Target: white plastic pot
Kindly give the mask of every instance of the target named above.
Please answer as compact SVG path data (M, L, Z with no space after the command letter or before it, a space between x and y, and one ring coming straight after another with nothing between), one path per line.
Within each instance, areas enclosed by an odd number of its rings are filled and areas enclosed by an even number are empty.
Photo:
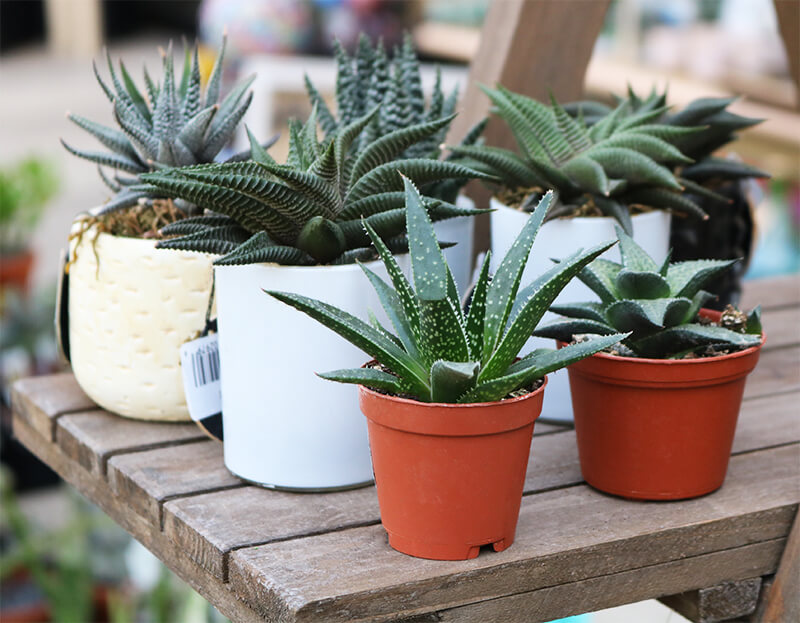
M455 246L445 249L444 254L452 272L459 291L463 295L470 284L472 276L472 268L474 216L461 216L434 223L434 229L438 239L443 242L455 242ZM459 195L456 202L457 206L463 208L474 208L474 201L465 195Z
M554 265L550 258L565 258L581 248L585 249L616 238L615 226L616 221L607 217L579 217L556 219L543 224L537 235L523 275L521 286L525 286ZM633 239L659 263L665 259L669 249L670 214L662 209L633 216ZM529 217L526 213L510 208L493 198L490 206L496 210L491 213L491 244L492 254L491 271L495 270ZM567 371L561 370L548 375L548 386L545 394L541 418L562 421L572 421L572 410ZM556 299L556 303L565 303L596 300L596 295L586 286L576 278L570 282ZM554 348L552 340L531 337L522 353L528 352L534 348ZM617 246L600 256L613 261L621 260ZM541 321L545 323L555 320L558 316L548 312Z
M104 409L130 418L163 421L186 421L190 420L185 401L181 375L179 351L181 345L203 330L212 284L212 255L172 250L156 249L154 241L116 236L91 230L70 243L69 294L69 337L71 365L77 381L86 394Z
M304 314L264 293L262 289L293 292L324 301L365 319L370 308L377 313L381 306L367 278L357 265L300 267L259 264L243 266L216 266L225 464L232 473L263 486L294 490L322 490L354 487L370 483L373 479L366 423L359 410L356 387L320 379L315 373L360 366L369 357L335 333ZM382 263L373 261L368 266L387 279Z

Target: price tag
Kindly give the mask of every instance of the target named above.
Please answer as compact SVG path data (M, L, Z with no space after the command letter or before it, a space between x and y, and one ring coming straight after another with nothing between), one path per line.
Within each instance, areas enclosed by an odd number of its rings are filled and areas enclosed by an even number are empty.
M191 418L202 426L212 418L221 420L221 399L220 364L217 334L211 334L183 344L180 351L184 390L188 408Z

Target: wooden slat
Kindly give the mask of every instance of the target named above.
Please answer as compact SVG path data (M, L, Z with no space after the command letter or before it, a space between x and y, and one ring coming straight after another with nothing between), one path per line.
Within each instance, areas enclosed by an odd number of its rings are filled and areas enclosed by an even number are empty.
M164 532L196 562L217 578L225 579L227 575L227 554L235 548L284 540L352 527L377 524L379 520L379 511L374 486L333 494L301 494L269 490L257 487L245 487L170 501L165 504L163 512Z
M66 455L79 463L90 472L104 475L106 470L106 462L113 455L128 452L133 452L207 439L203 432L194 424L156 423L127 419L100 410L64 415L56 421L56 441Z
M80 388L71 372L53 375L27 378L17 381L12 388L12 409L28 422L33 428L47 439L52 441L55 437L55 420L63 414L91 409L97 407Z
M744 395L745 399L774 394L793 391L800 389L800 349L792 348L767 349L761 354L758 364L748 377Z
M347 497L325 495L326 507L323 513L305 516L309 496L282 495L253 487L241 490L227 491L177 500L164 505L164 530L200 564L219 577L224 578L228 553L233 550L286 537L293 530L293 536L322 532L328 529L340 529L348 525L377 523L379 516L373 488L350 492L356 503ZM800 433L794 407L800 400L800 392L744 401L733 451L739 453L800 441ZM524 489L526 494L540 492L583 483L574 431L534 436ZM260 523L251 520L264 508L278 508L279 518ZM297 517L293 524L283 524L283 515ZM347 522L350 507L357 511L352 523ZM186 463L184 470L190 479L191 463ZM337 522L330 524L328 517L336 518ZM174 476L179 479L179 467Z
M562 617L639 601L683 587L700 586L717 578L736 578L761 573L773 567L786 539L776 539L770 541L698 556L685 561L672 562L552 587L437 613L435 621L446 623L484 623L488 621L501 621L505 623L541 623Z
M789 275L764 279L747 280L742 283L743 289L741 304L742 309L750 309L760 304L764 310L792 306L800 306L800 274Z
M779 566L769 591L766 595L766 602L763 615L763 623L782 623L786 621L800 621L800 514L794 518L793 526L785 549L782 554Z
M717 623L740 617L748 616L756 610L762 582L761 576L738 581L727 581L719 585L703 588L665 597L660 600L666 605L694 623Z
M208 440L193 443L113 456L108 462L107 475L111 488L117 496L124 498L137 512L157 525L161 525L161 506L166 500L245 485L224 467L222 443Z
M787 536L800 496L795 482L800 446L794 445L733 457L726 485L713 495L677 503L645 503L618 499L598 493L585 485L524 497L515 545L502 553L487 553L472 561L450 562L421 561L390 550L381 526L366 527L234 551L229 558L229 579L238 594L267 619L289 607L296 620L357 621L398 613L407 616L548 587L723 550ZM664 594L679 592L683 589L664 587Z
M800 344L800 308L794 307L765 310L762 315L762 322L764 331L768 337L764 347L766 349L780 348Z
M94 472L89 472L74 460L64 454L58 446L48 440L31 427L25 420L15 415L13 422L15 436L30 450L88 499L96 504L122 527L162 560L169 568L212 603L226 616L238 623L263 623L263 619L235 596L230 587L210 576L188 558L183 550L155 528L150 520L143 518L130 508L126 499L114 495L107 483Z

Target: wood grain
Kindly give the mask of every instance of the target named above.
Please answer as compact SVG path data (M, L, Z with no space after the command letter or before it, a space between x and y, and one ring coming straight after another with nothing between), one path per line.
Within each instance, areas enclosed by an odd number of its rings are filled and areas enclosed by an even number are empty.
M225 579L227 574L227 555L231 550L247 546L285 540L351 527L378 524L379 512L374 486L332 494L301 494L270 490L253 486L242 488L188 497L166 502L163 509L164 532L196 562L217 578Z
M800 306L800 274L791 274L784 276L774 277L766 279L745 280L742 285L743 290L740 308L748 310L760 304L764 310L785 307Z
M67 413L89 410L97 407L79 387L72 373L63 373L54 375L34 377L19 380L12 386L12 409L38 432L49 440L55 440L55 420L60 416Z
M214 441L197 442L114 456L108 461L107 477L112 490L117 496L126 499L135 511L157 525L161 526L161 505L168 500L218 490L244 486L243 481L230 473L224 466L222 444Z
M795 445L733 457L725 485L713 495L677 503L651 503L622 500L599 493L584 485L524 497L514 546L501 553L484 553L475 560L458 562L421 561L390 550L381 526L358 528L234 551L230 554L229 579L238 594L267 619L276 615L275 605L293 610L299 621L305 618L329 622L366 620L400 614L408 616L510 595L647 566L786 537L800 497L796 484L796 469L800 446Z
M800 390L800 349L793 347L788 348L765 349L760 356L758 364L748 377L744 393L744 399Z
M720 623L735 618L748 616L756 610L762 582L761 576L737 581L727 581L719 585L690 591L665 597L661 599L663 603L686 618L695 623Z
M786 539L777 539L766 542L698 556L685 561L673 562L561 585L437 613L437 621L445 623L484 623L488 621L501 621L505 623L542 623L553 619L643 600L679 587L700 586L714 578L737 578L759 573L774 566Z
M762 322L764 330L767 336L767 341L764 347L769 349L778 348L800 344L800 308L794 307L782 308L765 310L762 315Z
M779 566L771 587L766 595L766 601L762 621L766 623L782 623L788 621L800 621L800 516L796 516L793 525L787 544L781 558Z
M170 569L218 608L223 615L238 623L263 623L263 619L237 597L230 587L207 574L188 557L148 519L143 518L130 508L126 499L115 496L105 480L99 477L96 472L89 472L74 460L64 454L59 447L42 436L23 419L15 415L13 421L14 434L23 444L88 499L95 503L124 529L162 560Z
M76 461L88 471L102 475L106 473L106 462L113 455L126 452L135 452L163 446L168 446L207 439L195 424L153 423L123 418L104 411L97 410L89 412L70 414L60 417L56 423L56 442L61 448L65 455Z

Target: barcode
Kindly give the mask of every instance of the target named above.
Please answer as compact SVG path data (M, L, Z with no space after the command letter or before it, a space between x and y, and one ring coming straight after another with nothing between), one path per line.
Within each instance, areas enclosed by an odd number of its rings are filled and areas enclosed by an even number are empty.
M199 387L219 380L220 374L219 353L216 341L202 346L191 357L193 378L195 387Z

